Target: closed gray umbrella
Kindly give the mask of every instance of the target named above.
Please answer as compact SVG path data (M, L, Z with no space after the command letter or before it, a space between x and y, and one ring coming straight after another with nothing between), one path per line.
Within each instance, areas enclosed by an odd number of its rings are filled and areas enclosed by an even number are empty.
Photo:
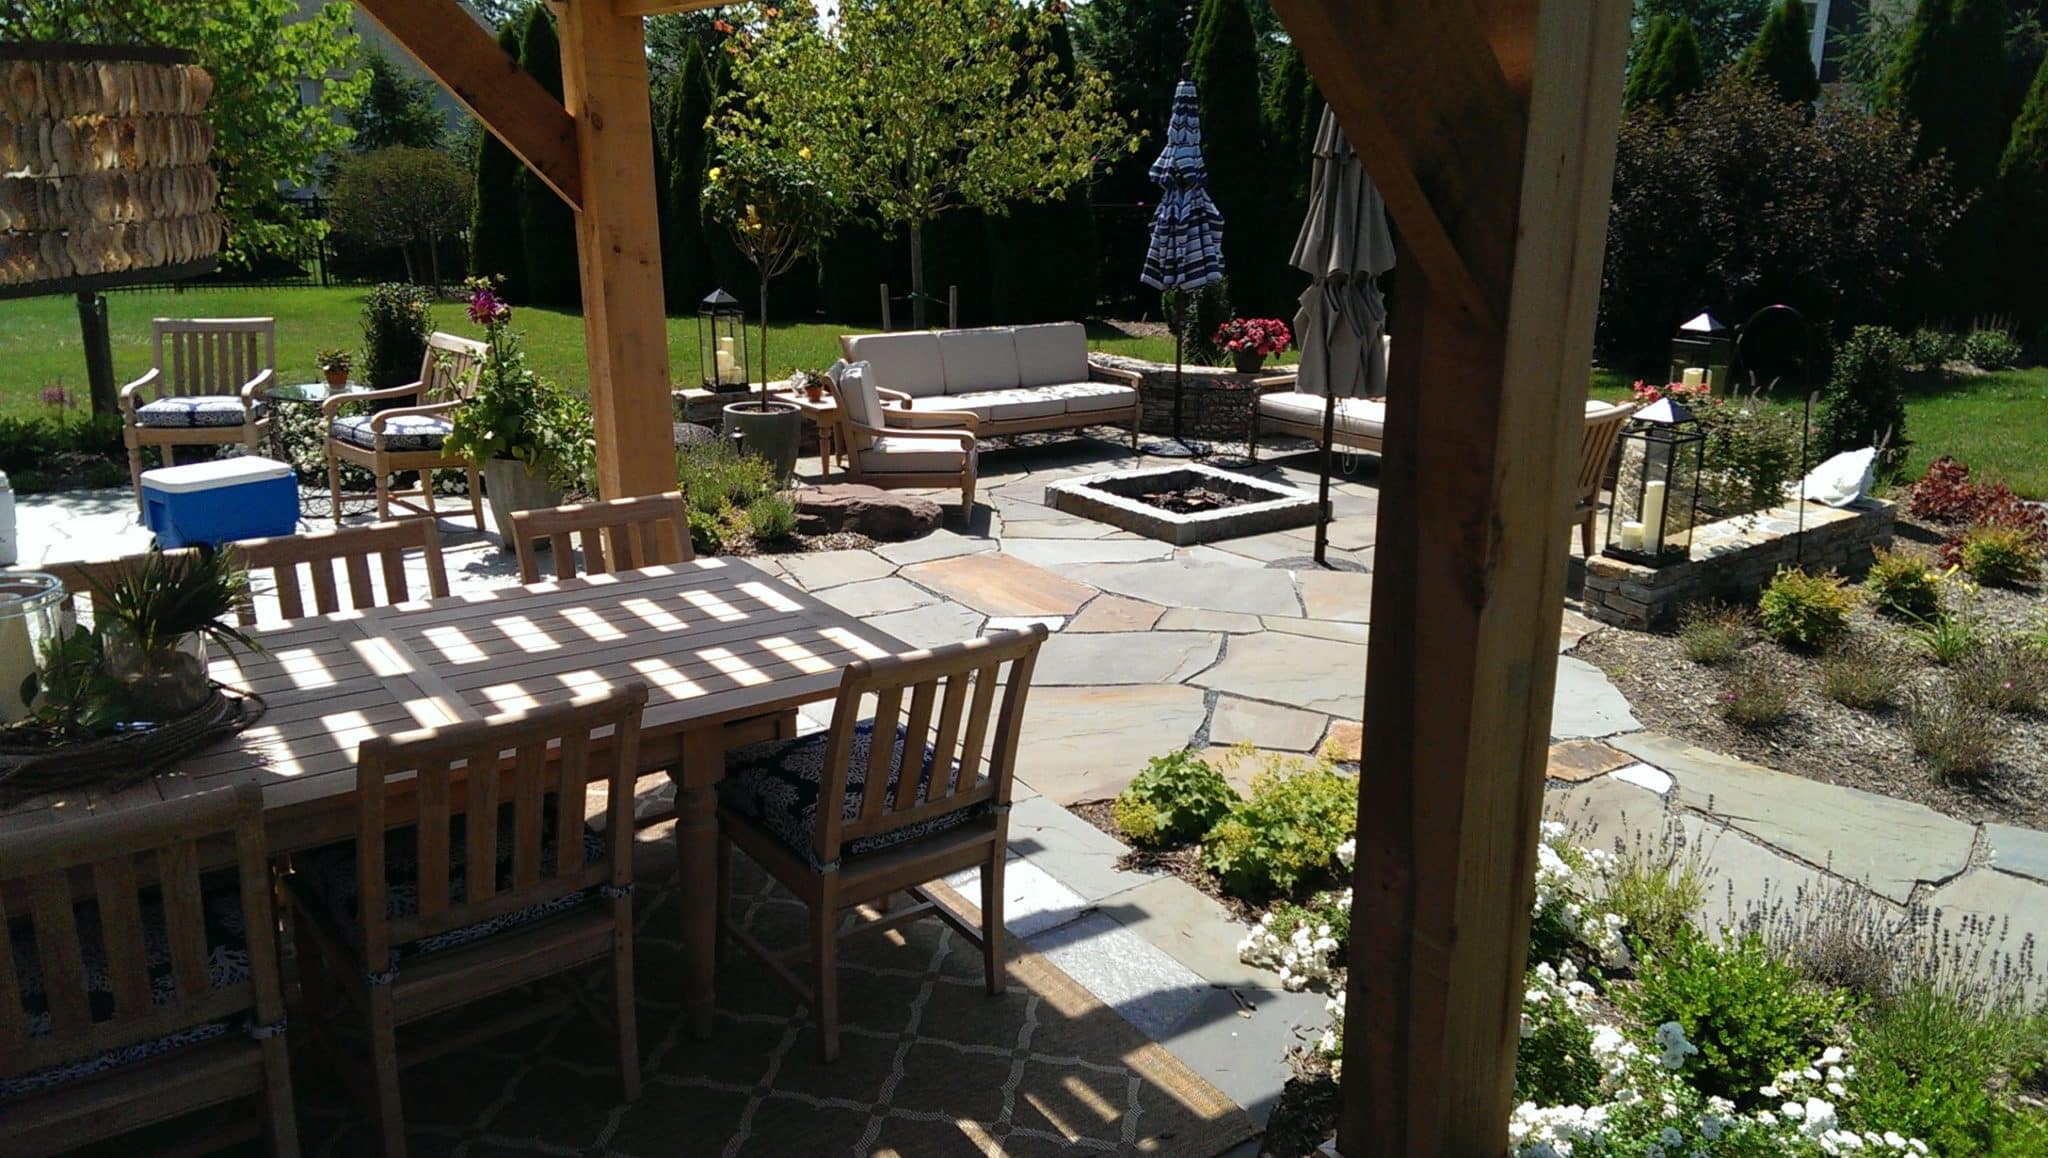
M1301 297L1295 325L1301 356L1296 389L1326 398L1321 459L1321 506L1315 545L1315 561L1325 562L1331 449L1336 399L1384 394L1386 388L1385 305L1374 279L1394 267L1395 251L1383 201L1330 109L1324 107L1315 144L1309 209L1291 257L1292 263L1315 279Z

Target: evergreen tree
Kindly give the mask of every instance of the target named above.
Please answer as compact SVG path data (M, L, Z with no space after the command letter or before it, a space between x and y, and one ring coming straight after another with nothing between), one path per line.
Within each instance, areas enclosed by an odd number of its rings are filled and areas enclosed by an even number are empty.
M1095 312L1096 238L1089 186L1078 185L1047 201L1012 204L1004 216L989 216L983 223L989 287L988 318L1001 324L1082 319ZM1062 18L1050 31L1049 52L1058 75L1070 85L1075 71L1075 54L1066 21Z
M1738 67L1788 104L1809 105L1819 97L1820 85L1811 59L1810 30L1804 4L1799 0L1781 0L1771 11L1758 35L1741 58Z
M518 207L525 263L527 300L540 305L573 306L581 303L576 227L572 210L551 188L529 171L522 171L518 185ZM559 100L563 94L560 48L553 15L544 4L532 4L520 18L520 67Z
M1677 14L1655 17L1629 76L1624 97L1625 107L1632 109L1648 105L1670 111L1679 98L1699 90L1705 83L1698 39L1689 21Z
M701 52L684 52L678 62L676 72L657 95L658 105L655 121L656 174L661 216L664 287L670 313L690 312L715 283L703 222L701 195L705 164L705 123L710 113L710 78Z
M1203 144L1209 191L1224 219L1223 253L1233 301L1243 313L1259 315L1288 309L1284 286L1269 287L1268 235L1273 231L1273 197L1258 96L1261 90L1258 46L1246 0L1203 0L1190 49L1192 76L1200 96Z
M362 71L368 82L362 103L348 115L354 134L349 144L352 151L362 155L389 147L440 148L446 134L446 120L434 101L435 86L431 81L407 75L391 59L374 48L364 50Z
M1631 110L1649 102L1648 95L1649 79L1661 65L1665 45L1674 26L1674 18L1668 13L1651 16L1643 28L1641 36L1632 45L1623 98L1624 108Z
M2048 60L2036 72L2026 102L2016 122L2001 164L1998 200L2001 219L2017 234L2008 238L2013 253L2048 253ZM2006 302L2034 327L2048 324L2048 289L2027 262L2008 262Z
M1967 193L1979 191L1994 177L2006 145L2008 128L1994 112L1999 107L2005 72L2004 40L2007 10L2002 0L1921 0L1901 44L1886 85L1887 103L1920 127L1920 156L1946 151L1958 190Z
M501 278L501 292L507 300L522 303L527 300L525 253L519 210L519 190L525 178L525 166L497 136L486 132L479 143L475 163L475 188L471 226L469 271L473 275ZM510 20L498 31L497 43L507 56L517 61L520 55L520 22Z

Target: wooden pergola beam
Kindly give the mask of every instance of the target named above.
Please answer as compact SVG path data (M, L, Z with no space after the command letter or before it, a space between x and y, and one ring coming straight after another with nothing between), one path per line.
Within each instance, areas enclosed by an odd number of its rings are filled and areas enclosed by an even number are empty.
M568 111L499 47L488 31L453 0L357 0L359 6L491 132L574 209L582 206L584 189L578 158L576 127Z
M610 0L614 15L642 17L675 13L684 13L731 5L735 0Z
M1274 0L1278 11L1388 204L1401 236L1372 616L1378 626L1369 655L1339 1150L1348 1157L1498 1153L1506 1145L1567 552L1567 495L1581 432L1627 33L1628 0L1456 0L1435 4Z

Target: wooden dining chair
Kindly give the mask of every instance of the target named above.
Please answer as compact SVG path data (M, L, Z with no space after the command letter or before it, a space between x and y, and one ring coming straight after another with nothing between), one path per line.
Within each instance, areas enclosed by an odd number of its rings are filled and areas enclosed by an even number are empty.
M231 546L255 579L270 576L283 620L402 603L413 597L405 563L405 552L419 551L425 564L428 597L443 597L450 593L438 526L433 520L411 519L239 542ZM253 625L258 618L253 600L245 600L237 615L243 626ZM308 586L313 599L310 609L307 603Z
M364 741L358 752L356 838L297 856L287 884L301 935L316 951L318 969L367 1027L375 1110L386 1155L406 1154L399 1076L400 1065L494 1036L509 1028L505 1020L451 1024L399 1054L398 1027L598 961L611 962L619 1063L625 1099L637 1098L641 1085L634 1009L631 790L647 687L637 682L603 698ZM607 840L585 826L591 785L607 789ZM535 1007L524 1002L514 1021L531 1022Z
M1047 633L1043 624L929 650L851 664L843 674L829 731L798 739L754 745L727 755L727 776L719 788L720 851L716 900L721 934L745 946L810 1005L821 1029L821 1057L830 1062L839 1053L835 958L839 940L896 927L929 914L944 920L981 948L988 993L1004 991L1002 904L1007 822L1022 718L1033 665ZM810 916L808 945L781 954L769 950L729 917L731 858L736 845L806 905ZM933 901L919 886L978 865L982 881L979 927ZM910 891L918 903L838 929L842 909L888 900L897 891ZM811 975L799 978L791 962L807 957ZM875 696L875 715L861 719L860 706Z
M554 579L569 579L577 576L576 549L580 544L584 574L599 574L654 565L686 562L694 559L684 495L678 492L515 512L511 518L522 583L538 583L542 578L538 549L543 542L551 549Z
M13 956L0 959L0 1152L14 1158L54 1154L252 1095L262 1104L261 1126L245 1119L232 1131L246 1138L262 1132L274 1156L298 1153L273 908L260 787L247 785L15 834L0 844L0 922ZM233 868L201 874L201 846L232 848Z
M1575 487L1572 517L1579 529L1583 554L1589 558L1595 553L1594 533L1602 488L1613 460L1620 433L1635 408L1632 404L1623 403L1602 405L1589 401L1586 405L1586 417Z
M471 514L479 531L484 530L479 464L444 451L453 411L475 394L489 344L438 331L429 335L419 380L409 384L376 390L334 394L322 403L321 414L327 426L326 452L332 507L338 525L342 514L341 465L352 464L373 474L378 519L390 519L394 508L406 515L437 518L433 475L440 469L459 469L465 472ZM395 489L392 476L416 472L418 489ZM363 405L386 407L371 413L342 414L342 410Z
M126 577L136 572L148 557L146 552L108 559L54 562L45 562L16 570L31 570L56 575L65 587L69 604L75 612L83 611L85 618L91 619L96 592L109 589ZM180 548L161 553L168 559L180 559L197 553L197 548Z
M132 485L140 509L144 450L153 446L161 452L164 466L174 465L177 447L204 447L209 453L223 445L239 443L251 454L258 453L271 430L263 393L276 383L276 337L273 317L195 319L154 318L152 322L152 368L140 378L123 386L118 397Z

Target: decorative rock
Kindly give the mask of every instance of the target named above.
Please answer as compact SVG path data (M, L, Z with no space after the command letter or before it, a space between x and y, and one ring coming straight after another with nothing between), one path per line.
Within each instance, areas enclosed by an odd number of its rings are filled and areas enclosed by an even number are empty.
M800 532L816 535L849 530L882 541L906 540L929 532L940 525L941 507L931 500L857 484L831 484L801 489L796 495Z

